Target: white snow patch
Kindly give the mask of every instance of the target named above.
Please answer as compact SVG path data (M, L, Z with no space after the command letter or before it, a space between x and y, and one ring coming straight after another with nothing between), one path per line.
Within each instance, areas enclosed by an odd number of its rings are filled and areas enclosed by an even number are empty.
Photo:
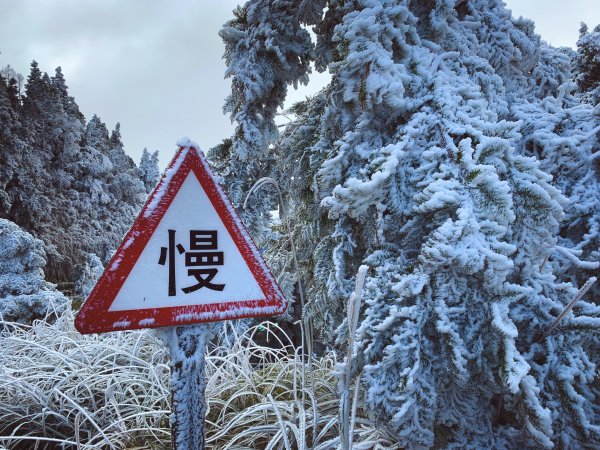
M153 318L148 318L138 321L138 325L143 327L144 326L150 326L154 324L155 323L155 319Z
M109 271L113 271L117 270L119 266L122 259L122 257L120 256L114 260L111 265L109 269Z
M265 307L239 307L234 309L230 309L222 311L208 311L200 313L186 313L178 314L175 318L176 321L184 322L194 320L203 321L222 320L226 320L233 317L237 318L246 315L253 317L259 315L272 315L281 313L279 306L267 306Z
M198 152L202 152L198 144L186 136L184 136L177 141L176 144L179 147L188 148L192 148L196 149Z

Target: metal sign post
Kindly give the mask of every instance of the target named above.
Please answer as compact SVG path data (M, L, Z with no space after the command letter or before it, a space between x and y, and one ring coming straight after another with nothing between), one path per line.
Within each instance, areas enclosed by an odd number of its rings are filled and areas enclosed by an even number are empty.
M205 417L207 409L205 391L206 387L205 360L207 345L212 335L211 324L201 324L197 325L166 328L162 336L170 351L170 365L171 415L170 419L172 448L176 450L197 450L205 449L206 445Z

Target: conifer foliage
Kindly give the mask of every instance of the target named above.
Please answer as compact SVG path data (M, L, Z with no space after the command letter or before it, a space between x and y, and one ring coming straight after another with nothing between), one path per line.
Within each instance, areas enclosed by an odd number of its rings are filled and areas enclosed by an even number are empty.
M270 142L271 152L265 155L265 146L243 146L244 157L274 161L274 167L258 166L252 176L272 176L287 193L287 211L293 222L308 299L305 314L312 315L326 341L337 328L340 339L345 333L343 309L359 265L370 265L356 343L354 373L360 376L373 422L393 431L402 447L411 448L577 448L600 446L600 394L596 370L600 357L600 308L590 301L589 280L598 270L598 229L597 111L582 102L569 78L570 54L541 43L530 20L514 19L500 0L361 0L350 2L331 0L327 2L288 2L294 27L310 9L317 40L310 55L319 70L329 70L333 81L321 92L290 110L297 117L277 140L265 127L246 127L246 116L233 114L239 125L233 142ZM259 29L289 24L273 13L245 23L244 47L248 54L264 54ZM267 254L275 268L291 266L288 240L273 240ZM253 72L244 54L228 53L229 72L249 81ZM230 187L248 182L234 163L220 158L220 169ZM232 83L235 111L250 111L256 98ZM262 59L261 71L289 84L276 59ZM271 41L270 51L284 53L298 32ZM252 92L267 92L272 83L252 78ZM242 11L254 11L264 3L250 0Z
M139 167L139 172L145 188L148 193L153 189L158 182L160 177L160 173L158 165L158 150L157 150L151 154L144 148L140 162Z
M213 151L213 159L217 161L227 159L227 169L220 173L228 182L228 194L234 205L239 208L244 201L244 196L263 171L275 163L268 151L268 142L277 137L278 131L274 119L277 109L283 105L288 84L307 83L312 55L312 46L309 32L300 25L313 22L318 16L310 13L309 6L303 9L304 14L300 14L297 0L264 0L249 3L243 7L238 7L234 12L235 18L227 23L220 32L225 45L225 57L228 67L225 75L232 80L231 94L226 100L224 111L230 113L231 120L238 124L232 140L227 140ZM259 192L248 210L242 213L242 218L258 239L266 232L264 225L269 219L269 210L273 209L268 197Z
M149 173L141 178L135 163L124 153L118 124L110 136L104 123L95 115L87 124L74 99L70 96L61 67L57 68L53 78L43 73L34 60L22 97L18 91L16 78L0 80L0 217L11 220L44 242L48 262L46 273L52 281L73 281L76 275L75 267L84 260L87 253L95 253L105 262L128 228L146 195L146 185L155 175L149 167L144 170Z
M2 320L24 323L30 323L35 319L44 318L52 314L56 316L69 305L68 299L51 284L44 280L44 267L46 263L46 257L42 242L20 228L15 224L5 219L0 219L0 316Z
M595 27L591 33L586 24L582 23L580 30L580 37L577 43L577 55L574 62L575 70L575 79L580 90L583 94L583 98L591 104L596 105L600 102L600 24Z
M87 299L104 270L104 266L98 256L90 252L86 257L85 261L79 273L77 280L75 281L74 290L82 299Z

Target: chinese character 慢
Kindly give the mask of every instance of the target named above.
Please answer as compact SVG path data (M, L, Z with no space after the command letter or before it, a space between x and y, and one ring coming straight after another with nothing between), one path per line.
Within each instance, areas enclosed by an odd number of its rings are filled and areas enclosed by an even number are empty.
M185 265L188 269L188 276L193 276L198 283L181 289L186 294L190 293L205 287L212 290L221 291L225 288L225 284L217 284L212 282L218 272L218 268L213 266L222 266L224 263L223 252L218 250L217 230L190 230L189 249L187 252L181 244L176 244L175 235L177 231L168 229L168 247L162 247L158 264L163 265L168 264L169 275L168 286L168 296L176 296L176 276L175 272L176 258L175 249L180 255L184 253L185 261Z

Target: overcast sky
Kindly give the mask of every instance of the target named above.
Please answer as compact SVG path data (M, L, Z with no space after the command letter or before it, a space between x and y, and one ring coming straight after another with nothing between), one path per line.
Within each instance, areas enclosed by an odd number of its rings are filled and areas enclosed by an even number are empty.
M41 69L52 75L56 66L61 66L70 90L88 120L96 112L111 130L119 121L126 151L138 162L143 148L160 150L162 169L174 154L176 140L185 135L198 142L203 149L208 149L230 135L233 128L229 120L222 112L222 105L229 87L229 81L224 79L223 46L217 32L230 17L239 0L180 0L176 1L154 0L0 0L0 67L10 65L27 77L31 60L38 60ZM591 28L600 23L600 5L598 0L511 0L506 2L516 16L523 16L535 20L537 33L554 46L575 46L580 22L585 21ZM328 78L322 74L300 92L292 92L288 101L296 101L321 87Z

